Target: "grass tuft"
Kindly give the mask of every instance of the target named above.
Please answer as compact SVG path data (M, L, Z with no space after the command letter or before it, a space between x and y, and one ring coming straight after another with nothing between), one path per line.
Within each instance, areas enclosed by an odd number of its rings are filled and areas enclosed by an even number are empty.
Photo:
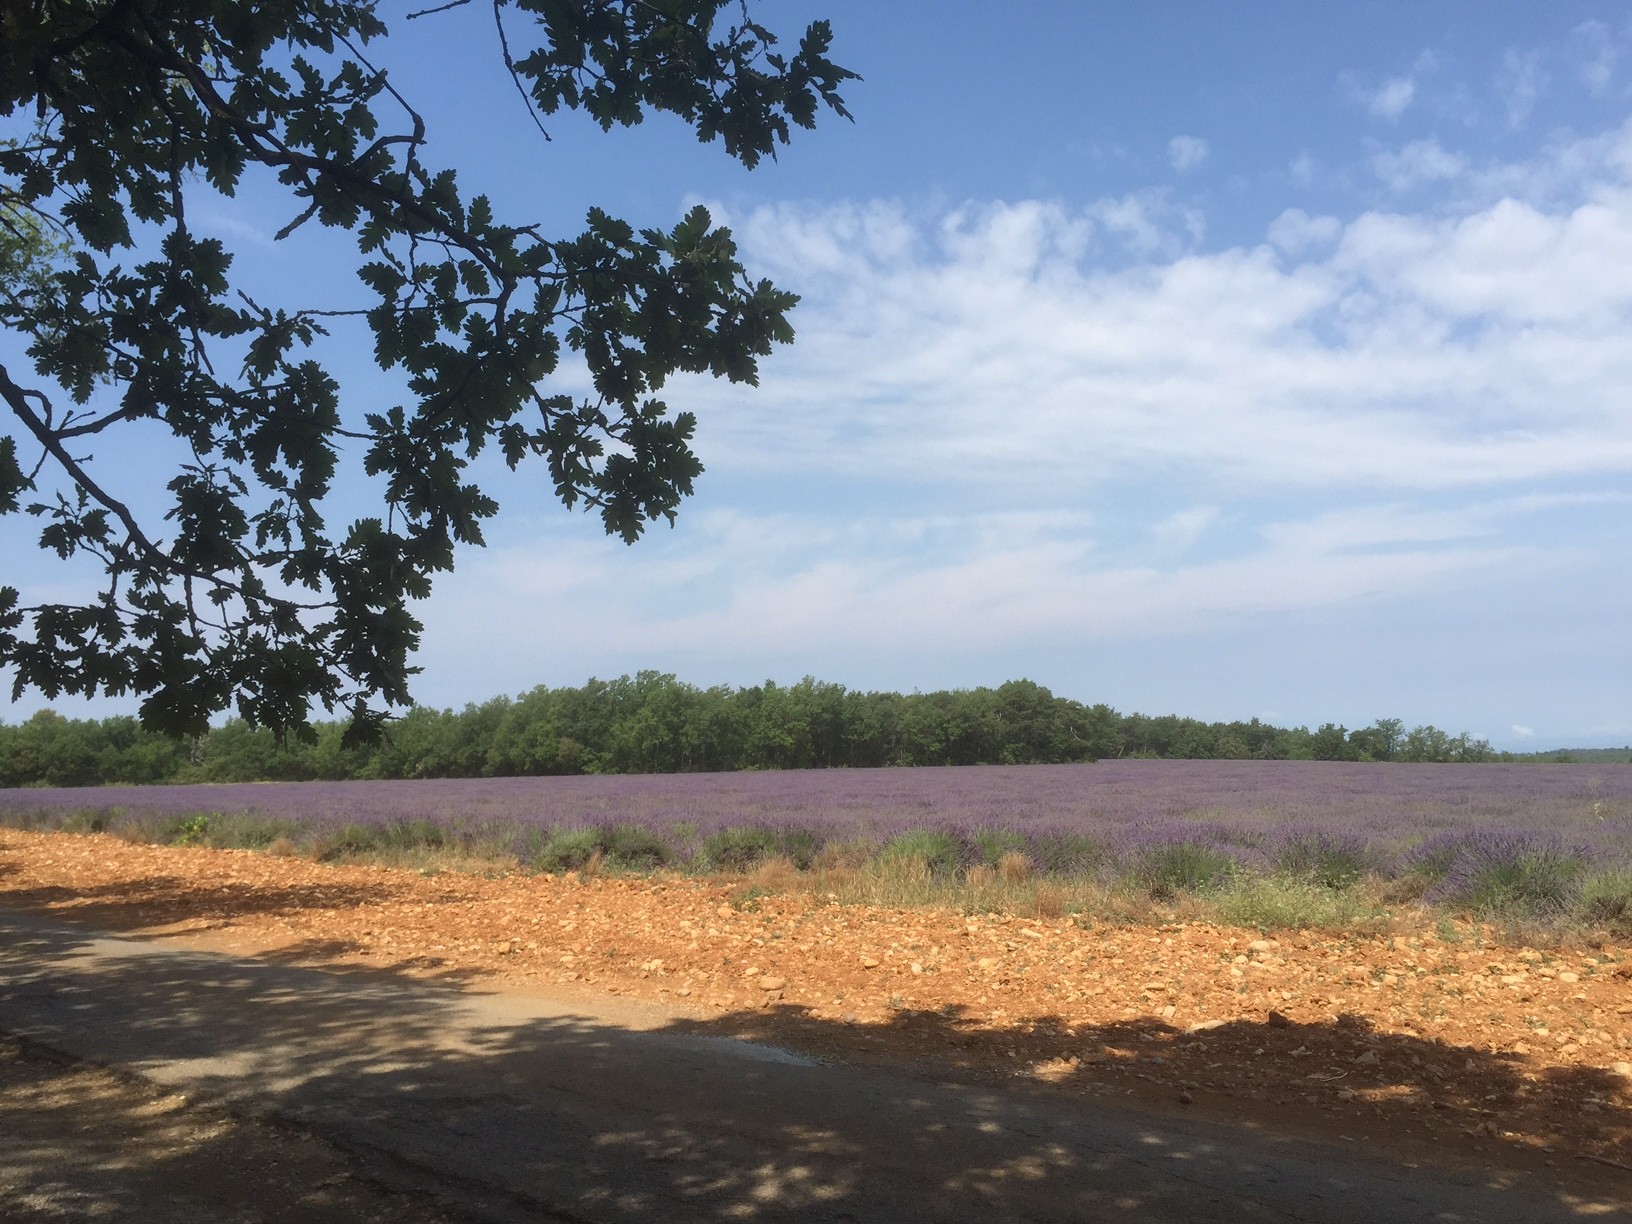
M1029 857L1018 851L1011 850L1004 853L998 860L996 866L996 874L1009 884L1021 884L1029 880L1033 873L1033 866Z
M1300 874L1280 873L1268 876L1252 873L1240 873L1212 900L1218 917L1229 924L1267 931L1297 929L1332 929L1353 927L1383 914L1378 908L1368 904L1360 889L1333 888Z
M925 877L940 880L951 880L960 875L965 866L965 849L956 837L943 831L924 829L913 829L898 835L884 844L877 856L880 867L900 873L904 877L914 877L921 872Z
M1590 926L1604 930L1620 938L1632 937L1632 869L1622 868L1597 872L1584 878L1580 884L1577 902L1580 919Z
M1156 846L1142 852L1134 862L1131 875L1154 900L1171 900L1185 893L1206 893L1226 886L1237 872L1238 864L1232 856L1217 847L1191 841Z

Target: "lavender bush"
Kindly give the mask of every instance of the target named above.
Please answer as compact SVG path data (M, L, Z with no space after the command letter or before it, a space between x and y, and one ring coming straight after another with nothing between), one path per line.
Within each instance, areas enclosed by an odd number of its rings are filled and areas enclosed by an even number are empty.
M1503 917L1547 917L1565 912L1577 900L1582 876L1593 854L1586 846L1570 846L1554 833L1524 829L1497 827L1464 830L1438 838L1418 851L1419 869L1439 876L1439 882L1427 894L1428 901L1453 904L1479 913Z
M667 865L736 872L778 855L804 867L833 852L921 858L935 877L948 878L1017 852L1043 875L1135 879L1156 896L1221 886L1232 879L1283 877L1317 889L1340 890L1367 876L1423 875L1440 903L1493 912L1549 913L1592 901L1599 912L1632 911L1632 873L1632 767L1520 764L1438 765L1150 760L1085 765L905 769L0 791L0 821L20 826L124 831L172 841L185 821L204 845L261 845L284 836L327 856L427 846L514 857L539 870L566 870L598 857L608 865L638 870Z
M1389 875L1390 857L1386 848L1375 843L1360 829L1318 824L1308 826L1288 825L1274 831L1270 838L1269 855L1276 870L1327 888L1346 888L1370 873Z

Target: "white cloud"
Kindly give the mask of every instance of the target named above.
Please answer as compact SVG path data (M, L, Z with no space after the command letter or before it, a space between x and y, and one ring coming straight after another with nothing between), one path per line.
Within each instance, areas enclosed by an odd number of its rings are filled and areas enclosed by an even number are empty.
M1498 95L1505 106L1510 128L1517 129L1527 121L1539 100L1550 84L1550 77L1543 67L1541 51L1520 52L1509 49L1505 56L1495 84Z
M1175 513L1155 523L1152 528L1152 534L1159 549L1167 553L1183 552L1193 547L1218 520L1220 513L1218 506L1198 506Z
M1419 84L1422 78L1434 72L1438 66L1437 59L1431 51L1424 51L1418 55L1409 72L1385 80L1380 83L1368 82L1353 72L1343 72L1339 78L1339 85L1351 101L1362 106L1371 116L1396 124L1419 99Z
M1394 192L1403 193L1423 185L1437 184L1465 176L1470 168L1466 157L1445 150L1435 140L1418 140L1410 143L1398 150L1379 152L1372 157L1372 167L1377 176Z
M1341 234L1343 227L1340 219L1330 216L1312 216L1297 208L1285 210L1270 226L1267 233L1271 242L1289 254L1299 255L1316 248L1330 245Z
M1391 79L1362 97L1369 114L1396 123L1412 103L1416 92L1415 82L1409 76Z
M492 550L461 562L461 581L433 602L426 624L443 658L476 673L499 668L490 684L505 688L508 676L537 674L563 641L592 643L609 658L700 659L806 657L821 649L872 657L910 652L919 657L975 651L996 642L1050 642L1063 649L1110 638L1184 632L1223 617L1274 615L1445 587L1466 574L1523 564L1525 550L1496 547L1364 551L1320 546L1291 530L1240 557L1178 565L1108 563L1099 559L1098 541L1080 530L1022 518L1001 535L983 529L978 516L902 524L880 536L856 520L792 514L766 516L746 536L731 516L714 516L687 529L685 573L710 589L707 598L679 600L667 555L653 567L627 564L629 554L590 542ZM508 644L501 661L491 651L493 624L527 624L527 641ZM962 530L972 542L963 549L925 551L918 533L954 538ZM586 564L597 575L591 584L582 582Z
M1514 723L1510 728L1513 735L1519 738L1532 738L1535 734L1534 729L1525 725Z
M1074 206L1049 201L979 202L938 210L887 201L761 208L732 218L747 266L801 292L798 345L767 360L755 392L677 380L666 398L699 413L704 502L634 551L608 545L582 520L468 559L426 618L445 667L504 669L475 690L536 673L560 642L575 642L573 672L662 664L718 678L728 660L785 660L796 675L830 660L968 657L1018 642L1049 650L1391 600L1420 600L1498 580L1543 589L1560 567L1585 566L1586 545L1551 528L1577 504L1598 519L1632 474L1632 200L1620 132L1560 145L1528 165L1465 167L1459 177L1422 179L1434 198L1419 211L1374 211L1343 218L1283 210L1259 243L1205 250L1202 217L1157 191ZM1534 199L1461 200L1496 182L1548 184ZM491 650L491 625L528 624L528 640Z
M1595 20L1582 23L1574 32L1575 42L1582 52L1577 71L1579 78L1593 96L1603 98L1611 94L1623 48L1609 27L1601 22Z
M1478 160L1431 139L1414 141L1398 148L1376 147L1368 160L1372 172L1396 194L1418 192L1440 216L1470 215L1506 199L1519 200L1548 211L1565 211L1606 191L1615 191L1632 183L1632 119L1618 126L1586 137L1567 134L1553 137L1539 146L1534 156L1522 161Z
M1630 471L1632 427L1619 389L1632 384L1632 194L1605 182L1567 211L1507 200L1458 216L1370 212L1342 224L1283 213L1267 236L1303 261L1287 267L1272 246L1198 252L1181 215L1137 196L1077 210L1037 201L959 209L951 218L918 217L901 205L760 211L736 223L751 265L804 291L798 346L768 363L762 388L725 413L704 413L705 441L716 469L816 471L948 488L976 481L1004 489L1032 488L1042 471L1080 497L1130 471L1190 472L1215 487L1442 489ZM893 240L876 250L855 239L861 215Z
M1174 137L1168 144L1168 157L1173 168L1181 173L1192 169L1202 164L1209 157L1210 148L1205 140L1189 135L1180 135Z
M244 208L235 208L232 201L224 203L208 201L201 207L189 207L189 220L205 233L230 240L269 248L276 246L273 231L249 219Z
M1175 204L1168 194L1158 191L1144 191L1117 198L1098 201L1087 209L1087 216L1097 222L1107 234L1117 236L1129 252L1144 257L1174 257L1200 242L1205 233L1205 219L1198 210Z
M1510 198L1476 214L1447 221L1380 214L1365 215L1348 228L1335 263L1361 273L1374 287L1406 297L1433 311L1456 317L1498 316L1516 322L1598 320L1600 326L1617 327L1632 304L1632 190L1607 191L1565 214L1548 213ZM1579 343L1587 333L1555 333L1557 343ZM1533 333L1514 342L1525 343L1539 338Z

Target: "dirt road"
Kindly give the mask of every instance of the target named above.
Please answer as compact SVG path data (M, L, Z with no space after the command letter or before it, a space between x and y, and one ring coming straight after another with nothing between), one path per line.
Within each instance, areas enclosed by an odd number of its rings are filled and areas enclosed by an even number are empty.
M241 1116L156 1086L132 1074L114 1071L11 1036L0 1035L0 1219L9 1224L74 1224L98 1220L148 1224L449 1224L455 1221L419 1196L392 1191L367 1180L349 1154L295 1126Z
M1535 1178L1406 1167L1357 1143L1309 1143L1186 1118L1127 1111L1106 1097L1070 1098L1043 1085L999 1089L876 1067L845 1066L716 1035L720 1027L681 1020L662 1007L614 1000L598 1011L572 999L464 990L366 972L339 973L93 935L46 918L0 912L0 1029L140 1074L173 1092L297 1128L356 1158L361 1176L456 1217L490 1220L911 1220L1322 1221L1433 1220L1530 1222L1615 1217L1628 1203L1575 1193Z

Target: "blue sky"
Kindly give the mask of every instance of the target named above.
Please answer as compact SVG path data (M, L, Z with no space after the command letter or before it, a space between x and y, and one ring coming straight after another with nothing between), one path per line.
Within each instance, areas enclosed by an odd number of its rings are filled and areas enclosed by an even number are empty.
M667 121L609 135L562 116L541 139L496 64L490 24L463 10L406 24L381 54L432 124L433 152L509 213L568 233L594 202L640 225L666 225L699 200L735 229L750 270L801 294L797 345L770 358L757 391L695 381L670 385L670 404L696 411L705 476L677 523L628 548L550 502L543 473L494 476L505 514L420 610L427 627L417 696L438 706L653 667L705 685L815 676L861 689L967 687L1026 675L1068 696L1132 710L1303 723L1431 722L1518 749L1632 742L1632 544L1632 16L1624 4L937 3L786 0L758 6L765 22L791 36L812 16L832 18L836 58L864 75L845 92L856 123L830 120L751 174ZM319 236L294 252L268 241L290 212L273 192L247 193L203 211L264 293L347 292L319 269L353 257ZM393 393L355 353L338 355L360 413ZM24 557L19 568L37 590L58 578ZM45 704L29 695L6 718Z

